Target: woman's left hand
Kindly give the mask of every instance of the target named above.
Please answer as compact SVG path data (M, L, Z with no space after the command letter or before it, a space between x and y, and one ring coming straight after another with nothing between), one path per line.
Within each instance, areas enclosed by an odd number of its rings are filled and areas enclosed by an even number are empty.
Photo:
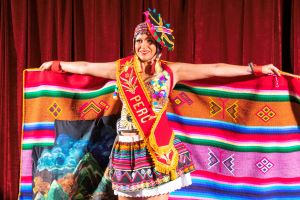
M278 76L280 76L280 70L272 64L266 64L268 65L263 65L262 68L262 73L267 75L271 75L274 74Z

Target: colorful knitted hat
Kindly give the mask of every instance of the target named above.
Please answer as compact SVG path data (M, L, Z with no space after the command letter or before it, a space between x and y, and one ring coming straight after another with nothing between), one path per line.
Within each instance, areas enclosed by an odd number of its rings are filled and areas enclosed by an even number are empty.
M174 48L174 41L175 39L173 35L172 34L173 30L169 28L170 26L170 24L168 24L164 21L159 13L156 13L156 9L150 10L152 9L148 9L148 11L144 12L146 19L146 23L150 32L154 39L164 47L168 48L168 50L173 50Z
M136 38L138 34L144 34L151 35L150 30L149 32L148 26L146 22L141 22L143 23L138 24L135 29L134 32L134 39Z

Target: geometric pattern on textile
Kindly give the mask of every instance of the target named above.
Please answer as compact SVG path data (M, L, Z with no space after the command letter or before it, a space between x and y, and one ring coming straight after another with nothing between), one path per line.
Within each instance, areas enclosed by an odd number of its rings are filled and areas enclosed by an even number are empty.
M256 164L257 168L262 172L265 174L274 166L274 164L266 158L265 157L263 158L258 162Z
M270 108L271 107L266 105L260 109L256 114L262 121L267 122L273 118L276 114L275 111L274 111Z
M112 152L111 169L109 172L110 176L115 183L112 184L114 189L138 190L144 188L151 188L165 183L170 180L170 175L159 172L152 167L152 161L148 151L144 146L142 142L137 142L133 144L126 144L119 142L116 143L117 148ZM190 153L182 142L175 138L174 141L174 145L179 154L178 163L175 174L176 173L178 177L185 173L191 172L194 168L192 160ZM130 160L138 157L138 166ZM128 157L125 159L123 158Z
M235 102L228 106L226 106L226 101L227 103L228 99L220 98L217 99L221 101L221 105L220 105L210 97L209 96L210 102L209 101L210 109L210 117L213 117L222 111L223 119L225 118L224 114L224 111L225 109L229 117L235 121L237 121L236 120L238 116L238 106L237 102L239 101L235 101Z
M96 113L97 116L99 116L105 111L103 110L108 110L110 106L105 102L102 100L97 104L92 100L86 103L85 103L79 108L80 116L81 119L85 119L85 116L92 113Z
M214 117L215 115L221 111L222 111L222 107L218 105L214 100L213 102L213 99L209 98L212 100L208 103L210 104L210 112L211 116L209 117Z
M209 147L208 150L208 163L209 169L215 166L219 166L220 162L221 162L224 167L233 175L234 167L234 154L232 154L228 157L224 159L223 160L222 154L223 153L219 152L219 156L217 156ZM219 171L220 173L222 172L220 171ZM219 168L220 170L220 167Z
M177 95L179 96L177 96L170 101L175 105L173 106L181 106L185 103L188 103L186 104L191 105L193 102L188 96L185 92L182 92Z
M191 105L193 102L187 95L186 93L182 92L178 95L183 99L184 99L185 102L189 105Z
M233 169L234 163L234 156L233 158L234 154L233 154L231 155L222 162L223 164L230 173L233 174L234 168Z
M238 110L238 106L237 102L239 101L237 101L235 102L226 109L227 112L231 118L235 121L237 120L235 119L239 116L238 115L237 116L238 112L237 108Z
M62 110L60 106L54 101L49 107L48 110L55 119L57 119L60 114L61 114Z
M176 97L172 99L172 102L174 106L179 107L177 106L182 106L184 103L184 101L178 96L176 96Z
M167 116L176 136L182 141L191 152L196 169L192 174L192 186L171 193L169 200L197 199L300 199L300 170L299 166L300 152L300 86L300 78L282 74L274 86L274 76L250 77L242 78L235 81L228 79L215 79L191 81L178 83L170 95L171 99ZM35 180L32 172L35 165L32 161L39 153L38 148L53 147L55 139L54 121L55 116L50 115L50 107L62 109L55 115L61 120L79 120L81 115L86 119L93 119L97 116L107 116L104 123L115 125L110 119L119 118L120 102L112 98L115 87L115 82L101 79L102 78L63 73L59 74L49 71L40 72L35 70L24 72L24 113L23 117L20 189L19 199L33 199L34 181L39 182L42 187L44 180ZM89 175L95 174L94 168L89 168L93 162L87 158L86 162L81 164ZM97 194L102 195L103 185L99 185ZM188 104L187 96L194 102L187 107L182 105ZM105 104L109 105L109 109L105 111ZM268 117L258 119L258 117L267 115ZM85 111L80 114L79 107ZM215 114L215 118L212 118L211 114ZM58 188L57 192L63 192ZM62 184L58 183L52 187ZM103 103L104 107L99 106ZM256 115L261 111L260 115Z
M208 148L209 152L208 151L209 158L208 156L209 164L208 162L209 168L207 169L209 169L214 166L218 164L220 162L218 158L211 150L211 149Z

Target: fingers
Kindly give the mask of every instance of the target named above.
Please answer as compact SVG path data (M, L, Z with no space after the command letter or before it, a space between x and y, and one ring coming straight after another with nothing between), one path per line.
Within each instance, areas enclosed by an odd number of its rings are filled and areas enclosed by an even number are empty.
M272 75L280 76L280 70L272 64L269 64L264 66L265 70L263 71L265 74Z
M273 73L274 74L278 76L280 76L280 70L272 64L271 65L271 69Z
M47 61L49 62L44 62L40 67L39 69L43 71L46 70L50 70L50 69L52 65L53 61Z
M281 74L279 69L277 68L275 68L275 74L278 76L282 75Z
M44 64L42 64L39 69L43 71L45 70Z

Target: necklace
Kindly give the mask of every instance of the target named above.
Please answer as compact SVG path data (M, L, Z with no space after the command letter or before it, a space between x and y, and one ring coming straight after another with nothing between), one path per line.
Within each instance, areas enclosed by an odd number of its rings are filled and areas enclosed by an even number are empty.
M151 87L153 90L151 95L152 99L152 108L155 112L160 110L160 107L163 106L159 103L161 99L166 99L167 97L167 91L168 89L166 84L168 79L170 78L169 74L165 71L163 71L163 73L159 76L153 78L150 82Z

